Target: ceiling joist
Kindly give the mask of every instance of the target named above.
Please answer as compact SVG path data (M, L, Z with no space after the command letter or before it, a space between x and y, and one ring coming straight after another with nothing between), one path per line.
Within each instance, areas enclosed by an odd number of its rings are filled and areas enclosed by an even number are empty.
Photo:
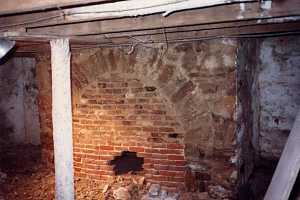
M59 10L41 12L12 16L0 17L0 36L12 38L18 40L45 41L55 38L67 37L76 42L89 42L105 44L121 44L132 43L132 38L139 39L150 38L147 42L153 41L158 42L164 41L167 35L169 41L177 41L179 37L184 39L232 36L251 34L269 34L273 32L295 32L299 31L300 9L300 0L268 1L267 6L258 1L248 1L234 0L230 1L224 0L206 0L202 1L194 0L185 0L145 1L150 4L137 4L137 0L126 1L104 4L102 6L96 5L78 7ZM171 13L177 11L178 5L181 5L180 10L183 9L186 11ZM126 16L145 15L146 16L132 17L123 17ZM172 14L164 17L161 13ZM203 9L190 9L196 6ZM130 4L136 1L136 5ZM150 14L158 12L160 14ZM185 4L188 2L192 4ZM118 9L121 4L123 5Z
M63 8L69 6L76 6L85 5L93 3L98 3L109 2L109 0L41 0L43 1L37 0L7 0L1 2L0 11L0 15L16 14L21 13L37 11L40 11L48 9L56 9Z

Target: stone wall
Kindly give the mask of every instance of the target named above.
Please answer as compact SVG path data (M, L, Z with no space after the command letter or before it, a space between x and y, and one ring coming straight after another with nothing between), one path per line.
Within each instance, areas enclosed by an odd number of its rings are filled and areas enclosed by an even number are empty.
M231 190L236 178L235 156L236 134L235 136L236 71L235 67L237 43L233 40L211 40L198 42L179 44L141 46L137 46L131 54L128 49L114 48L108 48L73 52L72 59L72 81L74 140L74 155L76 174L96 179L95 172L105 176L113 174L110 166L102 160L108 161L125 150L137 152L139 157L143 157L145 162L143 173L152 181L169 182L186 182L188 186L193 186L192 190L207 191L209 185L219 185ZM46 152L51 153L51 96L50 61L46 58L39 58L40 90L40 98L41 120L43 135L47 136L43 142ZM190 169L192 176L185 174L185 181L183 177L183 166ZM98 163L89 163L91 158ZM158 159L162 164L154 163ZM155 144L162 148L156 149Z
M1 118L0 127L1 131L0 138L8 142L20 144L29 144L40 145L40 130L38 106L37 100L38 92L36 80L35 61L33 58L12 58L4 64L0 66L0 114Z
M53 144L52 113L52 96L51 73L51 69L50 56L42 54L36 57L37 66L36 64L37 81L39 93L38 97L40 120L41 134L42 156L43 160L42 161L50 167L53 168L54 158Z
M280 156L295 119L300 107L300 45L300 37L292 37L272 38L264 40L261 44L259 58L260 58L258 79L260 104L261 106L259 122L260 131L259 138L260 155L264 158L271 159L278 159Z
M262 199L271 179L277 163L295 119L300 103L300 50L299 46L300 42L300 38L296 36L280 37L252 40L244 40L241 44L238 58L239 62L238 67L239 70L238 77L239 114L239 127L238 132L240 157L240 183L242 190L248 197L252 195L254 199Z

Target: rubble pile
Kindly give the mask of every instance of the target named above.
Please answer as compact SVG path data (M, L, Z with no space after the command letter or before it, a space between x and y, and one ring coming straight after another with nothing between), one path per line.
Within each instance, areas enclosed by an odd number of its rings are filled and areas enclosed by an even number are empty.
M145 177L136 175L132 176L128 175L129 176L118 176L111 178L105 186L103 187L101 200L140 200L142 196L146 191Z
M179 193L171 192L170 193L166 190L160 188L162 187L158 184L152 184L149 189L148 193L143 196L142 199L143 200L178 200L180 195Z

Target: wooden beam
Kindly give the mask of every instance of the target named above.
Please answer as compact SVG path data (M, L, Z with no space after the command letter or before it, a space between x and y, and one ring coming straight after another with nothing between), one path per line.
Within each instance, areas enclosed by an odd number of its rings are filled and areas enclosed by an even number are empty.
M74 198L73 152L72 133L72 121L71 84L70 61L69 40L67 39L50 40L51 48L51 56L52 78L52 112L53 134L54 147L55 167L55 180L56 192L55 199L60 200L73 200Z
M168 27L173 26L189 25L193 24L208 23L219 21L230 21L240 19L247 19L264 15L260 8L259 3L246 4L244 13L240 11L240 5L231 5L201 9L190 11L175 13L167 17L163 17L159 14L148 16L133 18L127 18L98 21L94 23L79 23L77 22L93 21L99 19L96 17L82 18L78 17L74 18L71 16L66 17L63 13L71 13L75 11L72 9L66 9L59 11L51 11L40 13L36 13L5 17L0 17L0 30L9 30L21 28L28 29L48 27L50 26L56 28L56 25L74 24L74 29L79 26L89 26L89 24L96 26L101 27L101 31L109 32L111 30L104 30L109 28L110 23L112 27L109 29L115 30L119 25L121 30L127 29L131 26L127 24L134 24L134 26L138 25L140 29L160 27L164 26ZM291 12L284 9L282 15L286 15ZM191 17L192 14L195 17Z
M115 33L101 34L97 35L75 36L70 37L72 44L100 44L104 46L109 45L127 44L130 45L138 43L143 43L166 42L166 36L169 42L171 42L198 39L204 39L220 37L237 37L246 35L265 34L300 33L300 19L297 21L292 21L284 23L276 23L276 19L267 19L262 21L258 25L256 21L250 22L252 21L233 23L235 22L228 23L214 24L172 28L165 29L149 30ZM38 44L45 43L45 41L53 39L53 36L41 35L29 35L20 33L22 34L14 34L10 38L19 41L32 41L30 44L35 49L45 49L43 46ZM20 43L19 48L20 51L32 48L25 44ZM280 17L277 21L283 21ZM41 43L32 43L33 41L40 42ZM274 21L271 23L267 21Z
M14 14L28 12L44 10L54 8L54 9L61 8L68 6L73 6L86 5L92 3L98 3L109 2L109 0L3 0L5 1L1 1L0 11L0 15Z
M47 27L28 27L27 32L31 34L50 34L62 36L75 36L91 34L98 34L115 32L152 29L167 27L189 26L190 25L229 22L254 19L262 19L276 17L300 15L300 1L296 0L289 0L282 3L275 1L272 5L272 9L265 11L261 10L259 3L253 3L245 4L245 10L241 11L240 5L229 5L198 10L192 10L179 13L169 16L165 18L160 15L154 15L135 18L127 18L106 20L102 21L84 22L71 24L57 25ZM286 4L285 2L290 2L290 4Z
M90 6L82 6L78 12L78 8L73 8L49 11L18 15L6 16L0 17L0 29L13 28L24 27L22 28L29 27L49 26L52 25L65 24L79 22L89 21L93 21L101 19L99 16L91 13L87 16L88 15L78 15L79 11L85 10L90 8ZM228 5L228 8L225 8L224 12L228 11L228 9L234 12L236 17L243 18L242 14L247 12L253 10L254 8L260 12L259 3L257 2L253 5L246 3L245 10L241 12L241 6L237 4L235 5ZM216 11L213 7L200 10L204 13L202 17L207 18L210 16L205 17L208 13L212 12L221 13L217 11L222 11L224 6L218 6ZM173 16L181 16L177 14L179 13L175 13L167 17L169 18ZM161 17L160 13L158 16ZM293 1L295 0L288 0Z
M300 21L300 16L295 16L291 18L289 17L278 18L266 19L262 19L258 21L256 20L239 21L233 22L229 22L209 24L186 26L167 28L162 28L147 30L126 31L120 32L104 33L98 35L97 39L102 38L102 39L113 38L129 37L143 36L158 35L169 34L167 35L173 34L194 31L200 32L201 31L228 29L247 27L251 27L248 29L255 29L255 27L261 27L265 25L270 24L270 26L274 27L274 31L276 32L276 24L283 23L287 23L296 22ZM86 36L71 37L74 38L92 38L97 36L95 35L84 35ZM295 27L289 26L290 30L300 28L296 26Z
M244 20L257 18L265 18L296 15L299 14L300 1L295 0L286 0L281 3L276 1L272 4L272 8L269 10L262 10L259 3L244 3L244 11L238 4L215 7L198 10L181 12L182 13L176 13L166 18L159 15L153 15L144 17L119 19L113 20L101 21L90 24L100 26L103 31L107 28L106 24L112 24L113 27L121 26L121 31L125 24L132 24L139 25L139 28L144 29L142 25L147 26L150 28L164 25L166 27L186 25L197 24L220 22L238 20ZM7 30L19 28L26 28L45 27L49 26L79 22L83 20L77 17L76 20L65 17L63 13L68 12L74 12L74 9L64 9L59 11L51 11L40 13L36 13L5 17L0 17L0 30ZM95 20L98 18L90 17L84 21ZM196 16L194 17L186 17L189 15ZM83 26L88 26L84 22Z
M184 32L175 32L165 33L163 32L145 35L125 36L123 35L119 37L115 34L111 34L111 38L108 34L105 38L103 35L95 36L87 36L73 37L71 38L73 43L79 43L84 44L88 43L95 44L99 43L104 46L113 44L117 45L122 44L132 45L137 44L144 44L172 42L181 42L193 40L210 39L221 37L251 37L260 36L266 34L300 33L300 21L295 22L273 24L256 24L252 25L240 26L227 27L221 28L196 30ZM167 35L167 41L165 40Z
M83 20L92 18L99 19L117 18L124 17L134 17L160 13L164 16L167 16L176 12L180 11L218 6L223 5L235 3L248 2L253 2L258 0L200 0L184 0L186 1L178 0L143 0L143 3L141 5L140 0L127 0L129 1L124 1L99 5L95 5L83 7L75 8L69 11L65 11L66 18L72 19L76 19L78 18Z
M274 174L270 185L264 198L264 200L288 200L293 187L299 172L300 166L300 153L299 155L300 147L300 111L299 111L295 121L292 129L285 146Z

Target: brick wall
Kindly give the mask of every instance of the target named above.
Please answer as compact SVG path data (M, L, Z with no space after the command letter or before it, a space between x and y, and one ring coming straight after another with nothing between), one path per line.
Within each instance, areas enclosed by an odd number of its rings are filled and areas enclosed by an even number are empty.
M124 150L132 150L145 159L144 170L138 173L147 177L151 181L159 181L170 185L183 182L183 166L198 171L197 178L202 191L207 191L209 185L220 185L230 190L234 187L236 178L236 166L233 162L235 154L235 107L236 89L235 78L236 40L211 40L181 44L170 44L167 50L164 45L142 46L136 46L135 51L128 55L126 49L112 48L81 50L77 52L72 52L72 91L74 126L74 156L76 175L94 179L103 180L113 174L112 168L106 163ZM53 152L52 142L51 109L51 92L50 59L45 57L39 61L40 96L41 120L44 137L42 139L44 152L47 158L52 158Z
M119 155L124 151L137 152L137 157L144 157L144 170L138 173L144 175L149 182L159 182L166 186L177 186L184 181L185 158L184 153L183 134L180 130L180 124L176 121L177 116L169 110L166 104L166 100L162 98L156 88L152 86L145 86L138 79L129 79L117 78L115 81L111 79L99 79L85 89L81 96L80 101L76 106L74 110L73 120L74 124L74 163L76 176L85 177L90 177L94 179L105 180L114 173L108 161L113 160L115 156Z

